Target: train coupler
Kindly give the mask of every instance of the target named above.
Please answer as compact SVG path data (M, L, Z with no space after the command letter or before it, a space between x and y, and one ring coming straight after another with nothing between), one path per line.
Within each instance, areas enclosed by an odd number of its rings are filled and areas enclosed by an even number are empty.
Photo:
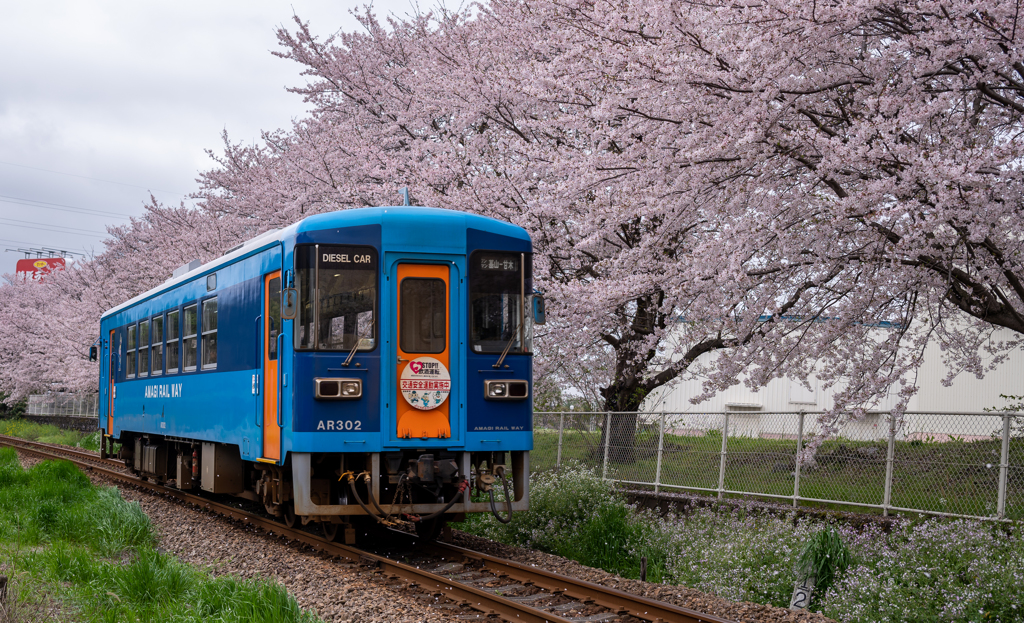
M451 483L458 472L458 465L453 459L447 458L436 460L432 454L423 454L415 461L411 460L407 477L409 481L417 483Z

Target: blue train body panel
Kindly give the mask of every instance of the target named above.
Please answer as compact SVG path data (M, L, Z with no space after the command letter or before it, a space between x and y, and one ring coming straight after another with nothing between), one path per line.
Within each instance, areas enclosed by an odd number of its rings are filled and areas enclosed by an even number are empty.
M528 287L527 263L532 249L529 237L520 227L470 214L416 206L355 209L312 216L284 229L262 235L237 250L168 282L104 314L101 321L100 427L114 439L128 432L237 445L242 459L256 461L264 455L264 395L276 386L278 394L276 421L280 423L280 457L272 461L282 465L290 453L343 452L385 452L398 449L439 449L478 452L532 450L532 356L527 352L511 352L497 369L498 352L475 352L470 347L470 261L484 251L523 254L522 281ZM266 378L267 304L264 280L275 271L282 271L283 287L294 286L300 274L298 249L320 249L316 245L372 249L364 257L376 257L377 283L369 338L354 336L359 350L322 351L299 348L300 319L281 322L276 378ZM450 436L431 438L402 438L398 430L399 406L407 410L399 393L399 340L397 271L404 264L448 268L448 344L451 391L447 398ZM179 349L178 368L142 376L140 357L156 357L139 342L145 322L159 317L166 338L174 312L177 316L177 341L160 341L165 366L170 348ZM356 400L324 400L315 396L314 378L359 378L363 397ZM525 380L530 391L523 400L487 400L484 395L485 381L497 379ZM200 359L193 370L185 370L186 317L195 304L197 359L211 348L216 362L205 369ZM204 303L216 301L216 329L209 347L202 340L215 321L203 317ZM340 273L329 276L317 257L316 278L339 278ZM352 318L341 318L338 331L345 332ZM128 349L131 332L137 342L135 350ZM421 330L432 335L442 330L432 326ZM324 328L310 323L310 332ZM325 308L322 298L312 304Z

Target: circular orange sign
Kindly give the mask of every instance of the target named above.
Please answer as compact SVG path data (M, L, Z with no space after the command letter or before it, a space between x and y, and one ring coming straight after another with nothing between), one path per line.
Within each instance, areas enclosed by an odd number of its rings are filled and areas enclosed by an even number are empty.
M419 410L431 410L439 407L448 398L451 388L451 380L447 368L437 359L430 357L420 357L411 361L402 372L400 383L400 389L403 396L410 405Z

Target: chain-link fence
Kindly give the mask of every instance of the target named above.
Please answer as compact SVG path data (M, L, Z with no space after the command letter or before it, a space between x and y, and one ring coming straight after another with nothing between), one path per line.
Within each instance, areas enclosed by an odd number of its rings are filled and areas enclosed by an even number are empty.
M877 509L993 519L1024 519L1024 415L1004 413L907 413L895 421L886 413L874 413L848 424L822 442L813 457L800 451L820 434L819 413L802 412L778 413L734 411L710 413L616 413L596 412L534 413L535 446L530 459L534 470L550 470L573 460L591 468L612 481L659 490L690 490L718 495L752 495L803 503L826 504L849 509Z
M98 417L98 394L76 394L55 393L29 396L25 415L35 416Z

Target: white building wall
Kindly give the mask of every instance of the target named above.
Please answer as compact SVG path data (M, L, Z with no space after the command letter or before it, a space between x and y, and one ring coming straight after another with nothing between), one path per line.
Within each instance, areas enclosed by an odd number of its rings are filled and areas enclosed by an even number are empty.
M716 394L708 400L693 404L690 399L702 393L701 379L683 378L670 387L655 390L644 403L644 410L679 414L668 427L680 431L705 428L720 418L697 415L730 411L730 434L760 437L796 436L796 418L771 413L821 412L832 408L835 389L822 388L816 379L810 379L810 389L793 379L775 379L755 392L741 383ZM990 436L1000 425L999 416L953 417L946 414L980 413L986 409L1006 405L1000 394L1024 395L1024 350L1013 351L1006 361L980 379L969 373L960 373L948 387L942 384L946 371L939 345L933 342L926 348L925 357L916 379L919 390L910 400L906 411L932 413L908 415L899 436L905 438L938 439L961 438L969 440ZM840 434L851 439L884 439L888 432L888 422L882 413L876 413L848 425ZM897 403L897 395L888 395L871 407L872 411L886 412ZM994 340L1013 340L1017 335L1008 330L995 331ZM813 434L818 430L813 418L807 418L805 433ZM716 357L715 352L702 357Z
M910 411L976 412L1007 404L999 395L1024 395L1024 354L1019 350L1012 352L1007 360L992 371L987 373L983 379L977 379L973 374L964 372L956 377L951 387L944 387L941 382L946 374L939 345L933 342L927 346L924 362L918 374L919 391L912 401ZM997 341L1013 339L1016 335L1011 331L1004 329L997 332L994 337Z

